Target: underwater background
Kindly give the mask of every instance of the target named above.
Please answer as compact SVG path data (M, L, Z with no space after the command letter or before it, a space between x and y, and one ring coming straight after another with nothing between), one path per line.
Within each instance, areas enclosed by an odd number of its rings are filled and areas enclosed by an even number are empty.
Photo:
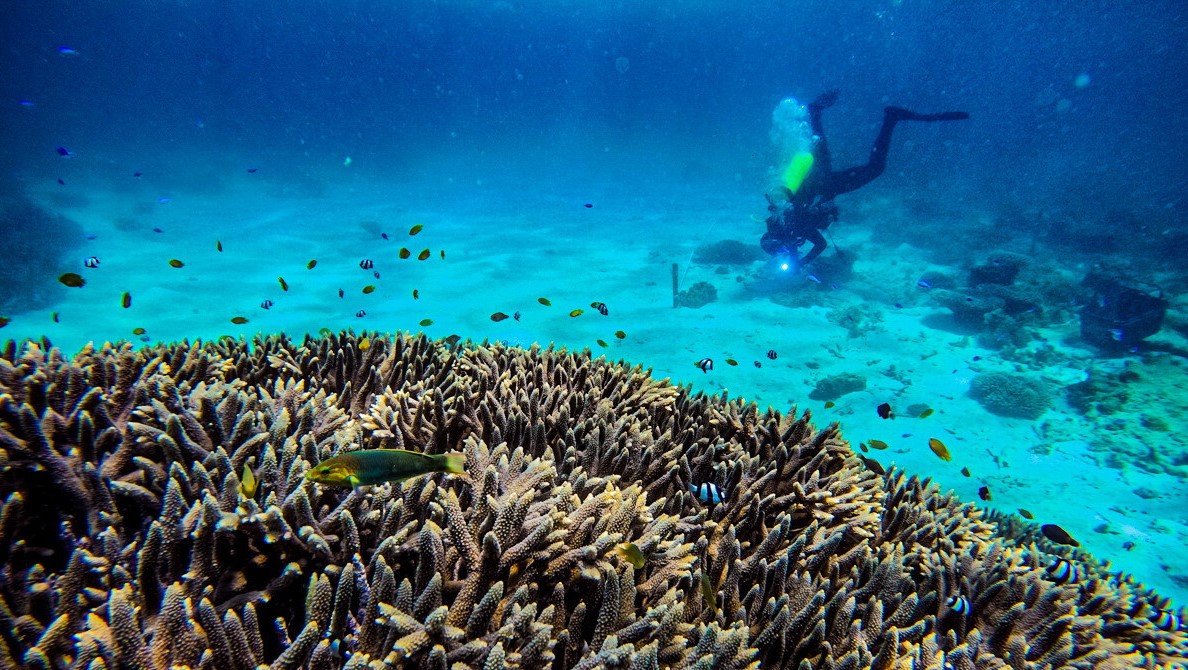
M809 410L818 426L840 421L843 436L868 459L925 476L977 505L1061 526L1086 550L1183 606L1188 600L1188 375L1186 183L1188 19L1180 3L822 2L685 3L603 2L15 2L0 7L0 315L4 339L46 338L67 353L102 341L162 342L329 330L406 331L516 344L549 343L646 366L655 376L779 409ZM784 97L806 102L830 88L841 94L824 118L835 168L863 163L886 105L969 112L968 122L898 126L884 175L858 192L841 196L828 252L806 270L782 273L757 247L774 169L773 111ZM1101 298L1093 283L1104 276L1167 301L1158 332L1118 347L1082 337L1080 311ZM930 438L952 455L942 461Z

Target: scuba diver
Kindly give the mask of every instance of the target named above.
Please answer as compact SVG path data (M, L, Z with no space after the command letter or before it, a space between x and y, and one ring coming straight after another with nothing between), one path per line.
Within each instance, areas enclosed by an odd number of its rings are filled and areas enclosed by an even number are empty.
M765 196L768 202L767 230L760 239L760 246L767 254L784 259L794 267L806 267L826 249L827 243L822 233L838 216L838 209L834 202L834 196L853 191L875 179L884 171L889 144L895 125L900 121L948 121L969 119L968 113L956 111L933 114L921 114L899 107L885 107L882 125L871 150L869 161L864 165L834 172L821 118L822 111L836 103L839 92L831 89L807 105L813 137L811 153L796 154L785 175L784 184ZM797 261L797 250L807 241L813 247Z

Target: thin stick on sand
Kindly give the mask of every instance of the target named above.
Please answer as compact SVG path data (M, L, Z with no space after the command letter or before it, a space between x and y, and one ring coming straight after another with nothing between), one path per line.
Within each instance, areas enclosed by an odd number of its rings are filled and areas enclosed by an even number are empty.
M679 284L679 265L676 263L672 263L672 290L673 308L678 308L679 304L679 298L678 294Z

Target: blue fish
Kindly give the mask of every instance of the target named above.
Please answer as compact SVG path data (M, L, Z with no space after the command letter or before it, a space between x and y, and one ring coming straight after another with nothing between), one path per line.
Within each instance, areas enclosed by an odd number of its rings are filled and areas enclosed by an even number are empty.
M1108 331L1111 335L1112 339L1116 341L1122 341L1126 335L1122 329L1115 328Z
M971 608L967 599L963 596L951 596L946 603L949 608L954 612L960 615L965 615L969 614Z
M724 499L718 486L710 481L699 485L690 484L690 490L698 499L704 503L713 504L721 503Z
M35 106L35 104L33 101L25 99L21 99L18 104L22 106L22 107L31 108Z
M821 280L814 274L809 274L808 276L807 274L807 279L815 283L820 284Z
M928 289L932 288L932 284L925 279L920 279L917 283L918 288Z
M64 157L68 157L73 155L71 151L62 146L58 146L56 149L56 153L60 156Z
M78 51L72 48L65 46L60 46L57 50L60 56L67 57L75 57L79 55Z

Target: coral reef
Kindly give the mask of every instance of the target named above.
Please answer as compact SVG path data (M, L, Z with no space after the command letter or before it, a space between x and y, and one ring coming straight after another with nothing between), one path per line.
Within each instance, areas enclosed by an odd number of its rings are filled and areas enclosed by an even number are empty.
M717 300L717 289L710 282L701 281L695 283L685 290L679 292L677 296L677 303L679 307L699 308Z
M697 247L694 252L693 261L698 264L717 265L747 265L754 262L764 260L766 256L760 248L754 244L748 244L735 240L723 240L718 242Z
M798 418L656 382L644 370L563 351L462 344L372 333L363 352L355 335L176 344L134 350L127 343L87 348L71 361L43 341L0 350L0 559L0 666L35 668L416 668L787 668L846 669L1153 668L1185 659L1188 636L1158 628L1148 617L1168 603L1086 561L1080 583L1055 584L1042 568L1050 546L1000 537L977 509L895 470L881 477L865 469L833 426L817 430L806 413ZM380 447L466 454L466 475L434 475L357 490L328 489L302 478L310 465L347 450ZM690 493L690 485L711 481L728 494L722 503L707 506ZM628 540L638 546L646 562L637 570L614 550ZM952 595L968 599L967 615L945 605Z
M979 402L987 411L1002 416L1027 419L1035 419L1042 415L1051 405L1053 392L1049 385L1042 380L1026 375L997 372L976 375L970 383L969 394Z
M866 386L866 378L862 375L855 373L840 373L835 375L827 376L819 380L809 395L810 399L821 401L828 401L835 400L846 394L863 390Z
M62 264L67 257L73 254L84 238L82 230L74 221L46 210L19 193L0 197L0 249L4 249L4 262L0 264L0 313L6 314L37 309L50 303L62 287L48 278L56 277L62 270ZM76 267L81 266L81 257Z

